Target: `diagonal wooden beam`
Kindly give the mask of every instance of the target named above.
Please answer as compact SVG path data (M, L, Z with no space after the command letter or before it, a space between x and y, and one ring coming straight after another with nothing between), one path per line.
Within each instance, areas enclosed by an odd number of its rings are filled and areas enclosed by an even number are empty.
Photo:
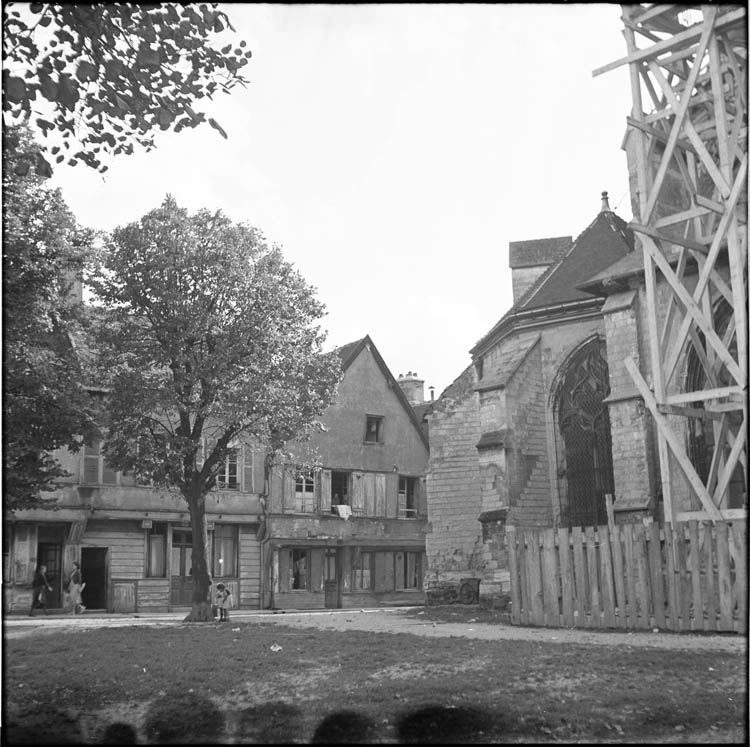
M695 60L685 85L683 93L678 106L674 107L675 117L671 124L671 130L656 175L652 184L645 211L641 216L642 223L649 223L653 210L655 206L676 145L679 140L680 131L686 118L690 103L690 98L701 68L701 62L709 46L711 40L716 19L716 9L712 7L705 10L704 17L705 17L699 43L695 53Z
M594 70L592 74L595 77L627 64L645 60L652 60L667 52L680 49L701 36L701 25L697 24L683 32L663 41L641 50L636 51L624 57ZM716 24L717 29L723 29L742 22L747 14L745 8L726 13L720 16Z
M692 464L685 453L682 442L672 431L666 418L660 413L655 399L631 357L627 357L623 362L641 396L649 410L660 433L666 441L672 453L691 487L712 520L721 521L721 514L700 479Z
M728 370L738 384L742 384L742 373L737 363L726 348L721 339L716 333L711 322L704 314L685 287L674 274L669 264L653 241L644 238L643 245L661 271L664 278L672 290L678 297L683 304L692 322L698 325L715 352L722 359Z

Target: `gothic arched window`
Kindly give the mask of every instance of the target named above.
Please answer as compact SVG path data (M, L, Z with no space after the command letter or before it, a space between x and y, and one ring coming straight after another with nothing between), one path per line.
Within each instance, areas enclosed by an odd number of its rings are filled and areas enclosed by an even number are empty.
M567 364L558 393L558 422L564 450L565 470L564 474L567 483L568 521L570 526L602 525L607 523L605 494L614 492L611 437L608 407L603 401L609 393L608 369L603 341L597 338L578 351Z

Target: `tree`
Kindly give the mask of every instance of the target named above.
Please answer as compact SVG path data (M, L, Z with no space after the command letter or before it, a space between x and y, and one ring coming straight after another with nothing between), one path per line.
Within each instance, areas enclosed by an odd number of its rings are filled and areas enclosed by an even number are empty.
M3 451L5 486L4 495L6 510L49 506L51 502L42 493L55 489L57 479L67 474L52 454L55 449L67 447L75 451L95 430L91 402L85 387L80 357L74 346L75 340L81 337L80 308L71 289L73 279L82 269L91 235L80 228L57 190L46 188L43 179L28 169L28 164L36 162L37 148L26 130L10 130L3 136L3 343Z
M186 620L210 620L208 541L205 507L206 496L217 484L217 474L237 439L246 438L262 439L273 451L312 426L331 401L342 373L336 353L321 353L325 336L316 324L325 311L310 287L276 247L269 247L257 228L233 223L220 212L201 210L191 216L168 196L161 205L137 222L115 230L91 284L97 301L106 312L97 335L103 370L109 371L105 455L111 466L180 493L188 505L193 535L192 576L194 589L192 609Z
M244 41L215 48L209 43L228 28L234 31L227 16L213 4L89 4L7 3L3 9L3 66L2 79L4 124L28 123L51 140L38 155L36 167L40 174L51 176L50 160L74 166L79 161L104 173L108 167L101 161L104 154L133 153L133 143L151 150L155 131L190 129L206 121L226 138L226 133L215 120L191 108L197 100L248 82L239 72L252 56Z

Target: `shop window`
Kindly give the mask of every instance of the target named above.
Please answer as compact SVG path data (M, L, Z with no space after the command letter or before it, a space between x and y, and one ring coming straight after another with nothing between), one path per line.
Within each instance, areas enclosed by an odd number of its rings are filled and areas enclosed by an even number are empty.
M227 577L237 577L237 548L238 544L237 527L230 525L216 525L213 535L212 562L212 574L214 578Z
M353 564L352 573L352 589L355 591L362 591L371 590L373 577L372 568L372 561L373 557L372 553L366 552L359 552Z
M383 443L383 428L384 418L381 416L366 415L365 443Z
M399 476L398 499L398 518L417 518L417 513L416 490L417 479L412 477Z
M152 527L147 530L148 560L147 558L147 576L162 578L166 576L166 545L167 527L166 523L154 523Z

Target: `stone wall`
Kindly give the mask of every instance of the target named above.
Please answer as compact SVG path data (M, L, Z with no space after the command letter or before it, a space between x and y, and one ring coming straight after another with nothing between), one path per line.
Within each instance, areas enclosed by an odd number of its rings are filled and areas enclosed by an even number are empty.
M481 576L480 557L478 553L481 547L481 526L478 520L481 509L481 495L476 445L480 437L478 410L478 396L474 391L474 370L470 365L442 395L429 418L430 448L427 482L428 508L428 525L426 539L428 569L425 578L425 587L429 588L445 581L457 581L468 576Z

